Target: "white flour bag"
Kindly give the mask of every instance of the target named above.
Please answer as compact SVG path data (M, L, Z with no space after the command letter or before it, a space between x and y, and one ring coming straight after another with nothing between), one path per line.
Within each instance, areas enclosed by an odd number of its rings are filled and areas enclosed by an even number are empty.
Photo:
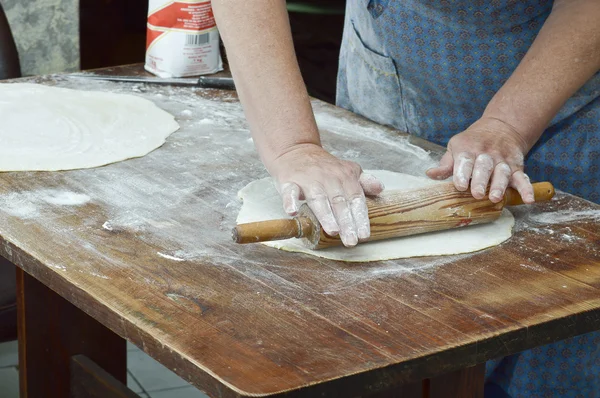
M173 1L163 0L149 0L145 70L164 78L193 76L214 73L223 70L219 47L219 35L216 25L210 1L188 0Z

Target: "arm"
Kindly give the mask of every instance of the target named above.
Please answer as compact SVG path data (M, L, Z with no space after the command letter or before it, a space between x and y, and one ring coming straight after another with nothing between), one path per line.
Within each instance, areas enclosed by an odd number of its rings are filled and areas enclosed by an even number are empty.
M294 51L285 0L213 0L212 4L219 29L227 49L229 62L239 95L259 154L269 173L275 178L287 213L296 215L299 199L305 198L326 232L333 236L339 234L346 245L352 246L370 235L365 194L378 194L383 188L379 182L363 176L360 167L356 163L339 160L322 149L318 131L307 92L302 79Z
M481 118L465 131L453 137L449 144L447 153L442 160L439 167L428 171L429 176L435 178L446 178L454 172L454 182L458 189L466 190L471 177L471 191L475 197L483 197L491 177L490 200L500 201L507 186L511 185L518 189L526 202L533 202L533 190L523 170L524 156L535 144L550 122L567 100L600 69L600 2L587 0L557 0L550 15L527 53L512 75L491 100Z
M270 173L277 157L299 145L311 145L320 146L320 139L307 92L305 88L295 56L285 1L279 0L260 0L256 1L232 0L217 0L212 3L220 32L226 46L228 58L239 96L242 103L261 159Z

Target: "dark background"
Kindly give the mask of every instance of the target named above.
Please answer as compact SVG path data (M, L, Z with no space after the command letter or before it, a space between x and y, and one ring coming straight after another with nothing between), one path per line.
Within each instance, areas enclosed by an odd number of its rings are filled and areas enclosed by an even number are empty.
M145 54L146 27L148 0L80 0L80 21L81 65L82 69L91 69L119 65L143 62ZM295 47L304 79L311 95L329 102L334 102L337 66L342 33L344 0L304 0L295 4L294 10L302 10L289 12Z

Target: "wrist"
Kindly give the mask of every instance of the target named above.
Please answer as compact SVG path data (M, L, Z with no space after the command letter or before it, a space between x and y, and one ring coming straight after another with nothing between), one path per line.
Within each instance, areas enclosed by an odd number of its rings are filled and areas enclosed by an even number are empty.
M524 114L523 109L518 109L517 103L506 104L508 101L504 98L497 101L498 93L487 106L481 118L490 121L494 124L498 124L500 128L513 134L520 142L522 146L524 154L528 152L535 144L542 134L546 127L548 122L545 118L541 118L534 114Z
M279 148L277 151L273 151L263 158L263 163L271 176L275 177L278 173L279 168L286 166L281 166L290 155L296 155L300 152L303 151L307 153L311 153L325 151L319 142L313 142L307 141L305 142L296 142L287 146Z
M518 148L523 155L526 155L531 148L535 143L535 141L532 142L522 135L521 132L510 123L492 114L484 114L477 122L480 128L482 127L481 132L491 135L490 138L496 141L511 142L514 147Z

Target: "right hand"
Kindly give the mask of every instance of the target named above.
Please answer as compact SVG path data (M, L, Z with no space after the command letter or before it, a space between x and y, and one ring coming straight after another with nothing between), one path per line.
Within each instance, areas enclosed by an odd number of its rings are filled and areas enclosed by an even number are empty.
M276 182L278 190L282 198L284 210L293 217L298 213L301 200L305 200L317 218L325 232L331 236L339 235L344 245L348 247L355 246L359 241L367 239L371 234L365 195L375 196L382 192L385 186L374 176L363 173L361 167L355 162L341 160L332 155L316 144L300 144L275 159L270 165L269 169Z

